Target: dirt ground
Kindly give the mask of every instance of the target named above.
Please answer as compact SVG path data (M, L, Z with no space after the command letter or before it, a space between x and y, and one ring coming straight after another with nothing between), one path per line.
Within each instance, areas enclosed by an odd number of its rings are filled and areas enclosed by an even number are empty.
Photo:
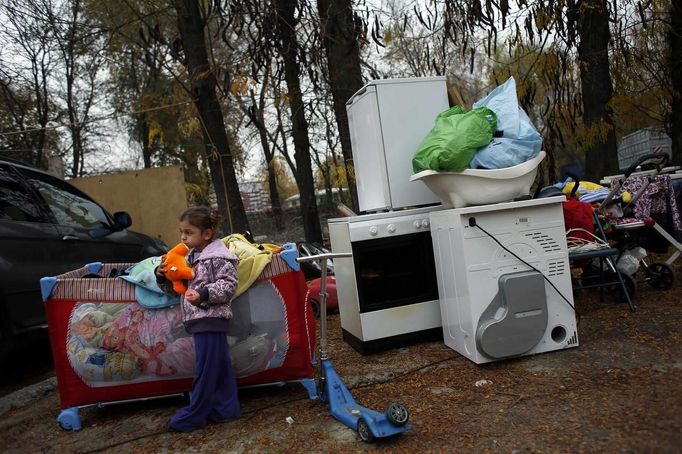
M62 431L55 420L59 412L59 396L53 386L37 393L35 398L3 413L0 419L0 452L232 452L237 453L272 452L423 452L636 452L677 453L682 445L682 285L678 282L671 291L658 291L642 286L637 296L638 312L631 313L626 306L607 299L600 303L597 291L576 293L575 300L579 313L579 347L478 366L438 342L424 343L362 357L340 339L339 315L330 316L330 353L336 369L359 404L382 412L392 401L400 401L410 409L411 431L371 444L363 443L355 432L334 419L323 402L308 399L302 387L296 384L240 390L243 417L235 422L213 425L189 435L164 432L165 421L184 403L182 397L86 408L81 411L82 431Z

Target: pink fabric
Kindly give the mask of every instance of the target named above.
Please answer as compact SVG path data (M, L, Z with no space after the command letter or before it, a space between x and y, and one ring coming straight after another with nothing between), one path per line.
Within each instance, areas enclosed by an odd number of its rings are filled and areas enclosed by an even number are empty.
M157 376L158 375L191 373L194 369L195 358L193 337L188 336L177 339L165 347L167 348L159 354L158 361L151 365L155 370L158 368Z
M179 372L192 372L193 347L190 339L184 331L179 308L163 310L144 309L136 303L130 303L109 326L105 331L102 342L103 348L133 355L137 358L138 368L144 373L152 373L158 375L173 375ZM174 335L181 329L183 337L176 339Z
M634 205L633 210L634 216L639 220L647 219L654 215L666 214L670 217L671 223L668 227L677 232L682 231L682 222L680 218L679 208L676 201L672 181L669 175L657 175ZM628 191L634 195L647 181L648 176L634 176L627 179L620 191Z

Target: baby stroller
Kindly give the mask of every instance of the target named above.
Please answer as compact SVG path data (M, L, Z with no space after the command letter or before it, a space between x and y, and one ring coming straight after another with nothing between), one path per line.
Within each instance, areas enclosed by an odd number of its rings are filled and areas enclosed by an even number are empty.
M668 218L673 230L682 230L677 206L669 177L664 171L669 159L667 154L650 154L642 157L630 166L624 174L611 180L609 195L601 204L597 211L610 227L606 232L611 243L621 251L618 260L619 268L639 283L647 283L655 289L664 290L670 289L674 285L675 273L671 265L682 252L682 246L659 222ZM678 250L667 260L648 263L645 258L648 252L661 254L667 253L671 244ZM625 192L629 191L633 194L628 202L619 201L615 204L613 198ZM656 214L651 200L651 196L667 198L663 204L659 199ZM639 166L651 168L646 174L632 175Z
M635 311L634 297L636 290L636 282L631 277L620 271L616 264L620 250L610 245L603 230L600 218L591 203L580 201L576 194L581 182L577 176L569 174L573 182L573 186L564 203L564 218L567 231L567 243L569 254L569 262L572 269L580 270L579 275L572 276L572 282L574 290L593 288L600 288L600 301L604 300L604 288L619 301L627 303L631 311ZM539 196L548 196L560 190L555 186L542 189ZM613 195L610 191L608 196L611 200L615 200Z

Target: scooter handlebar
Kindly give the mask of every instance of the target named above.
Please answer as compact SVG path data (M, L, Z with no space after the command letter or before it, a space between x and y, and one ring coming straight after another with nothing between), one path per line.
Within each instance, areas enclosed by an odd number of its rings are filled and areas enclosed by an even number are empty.
M325 253L323 254L314 255L310 256L298 257L297 256L296 261L300 263L302 262L306 262L318 260L324 260L328 259L341 258L352 257L352 253Z

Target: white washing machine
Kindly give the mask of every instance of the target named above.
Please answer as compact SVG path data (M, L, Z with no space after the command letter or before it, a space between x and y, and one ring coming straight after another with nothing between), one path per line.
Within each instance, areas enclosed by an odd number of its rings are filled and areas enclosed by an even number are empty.
M578 340L562 205L565 198L560 196L547 198L468 207L429 213L438 286L444 341L446 345L478 364L578 346Z

